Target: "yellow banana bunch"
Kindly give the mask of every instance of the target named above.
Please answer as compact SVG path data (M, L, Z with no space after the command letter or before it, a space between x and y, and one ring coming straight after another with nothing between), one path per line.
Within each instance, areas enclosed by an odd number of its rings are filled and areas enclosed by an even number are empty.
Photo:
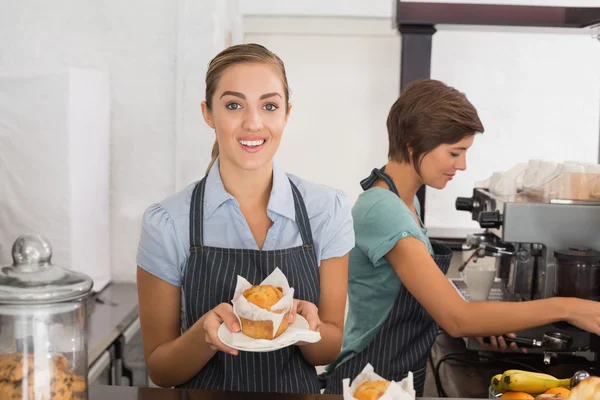
M491 385L493 390L497 393L501 393L503 392L502 379L503 374L496 374L491 380Z
M516 370L509 370L504 372L501 379L501 388L500 392L515 391L530 393L543 393L550 389L559 387L570 388L570 379L559 379L547 374Z

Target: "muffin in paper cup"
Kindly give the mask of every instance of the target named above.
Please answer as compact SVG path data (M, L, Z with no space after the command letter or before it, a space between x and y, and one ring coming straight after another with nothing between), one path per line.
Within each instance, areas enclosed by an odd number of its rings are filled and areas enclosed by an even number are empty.
M343 400L414 400L416 396L413 383L413 375L410 371L407 377L400 382L389 381L375 373L371 364L367 364L359 375L351 383L349 378L342 380L343 388Z
M242 332L247 336L256 339L262 339L271 340L276 338L286 331L289 325L289 316L293 306L294 289L290 287L286 277L280 269L276 268L268 277L258 284L252 284L242 277L238 275L236 287L232 301L233 311L239 320Z

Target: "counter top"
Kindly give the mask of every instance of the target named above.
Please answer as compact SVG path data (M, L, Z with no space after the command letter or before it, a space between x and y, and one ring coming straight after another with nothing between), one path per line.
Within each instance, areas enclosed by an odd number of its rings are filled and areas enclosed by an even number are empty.
M88 364L90 365L99 358L102 353L111 345L138 316L138 307L137 288L135 283L111 283L100 292L93 295L88 301Z
M152 388L139 388L116 386L97 386L91 385L89 393L89 400L96 400L114 399L125 400L230 400L234 399L243 400L313 400L317 399L330 400L342 400L344 396L338 395L312 395L290 394L268 393L252 393L215 391L187 390ZM422 400L432 400L434 399L422 398Z

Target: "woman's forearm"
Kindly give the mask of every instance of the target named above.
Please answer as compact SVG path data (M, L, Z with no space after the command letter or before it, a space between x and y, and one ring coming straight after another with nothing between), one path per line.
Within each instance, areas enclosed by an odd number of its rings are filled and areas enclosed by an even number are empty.
M172 387L185 383L199 372L212 358L216 353L205 340L205 334L203 326L204 318L203 316L189 329L183 334L174 340L164 343L156 348L151 354L147 361L150 378L154 384L163 387Z
M319 342L307 344L300 347L302 353L307 362L314 366L330 364L336 360L340 353L342 344L343 334L342 330L333 324L329 323L321 323L320 328L321 339Z
M468 302L456 316L455 327L456 331L447 333L455 337L495 336L510 332L517 332L567 319L570 299L560 298L549 298L549 299L519 302Z

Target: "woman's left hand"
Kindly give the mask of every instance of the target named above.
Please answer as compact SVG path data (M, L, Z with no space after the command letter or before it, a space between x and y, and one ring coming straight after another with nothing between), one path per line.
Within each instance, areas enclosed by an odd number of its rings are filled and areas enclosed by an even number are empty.
M309 325L310 330L319 332L320 330L321 321L319 317L318 310L317 306L310 302L302 300L298 300L294 299L294 303L291 311L289 317L289 323L292 324L295 320L297 314L298 314L305 318ZM309 344L304 342L299 342L295 344L299 346Z
M506 351L527 353L527 349L518 347L516 343L513 342L508 345L502 336L496 337L491 335L490 339L490 343L485 343L481 337L477 337L476 339L480 346L488 350L506 352ZM505 335L506 336L512 338L516 337L516 333L510 333Z

